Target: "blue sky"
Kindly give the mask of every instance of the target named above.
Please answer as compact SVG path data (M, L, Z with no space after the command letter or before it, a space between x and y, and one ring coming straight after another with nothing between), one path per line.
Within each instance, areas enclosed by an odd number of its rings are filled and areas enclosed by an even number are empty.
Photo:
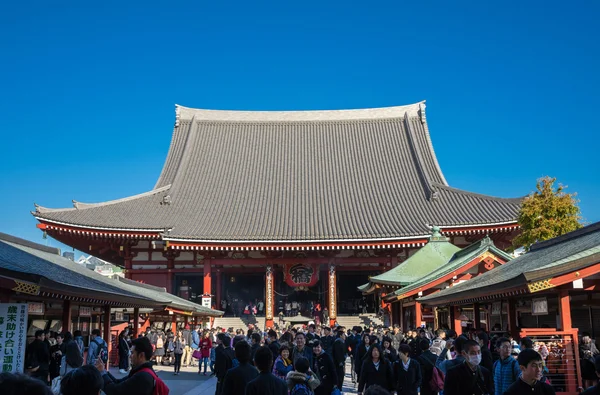
M160 2L33 2L5 2L0 8L0 149L3 165L0 201L0 231L37 241L43 241L30 212L34 202L49 207L70 207L72 199L94 203L151 190L159 174L169 146L174 120L174 104L213 109L276 110L334 109L401 105L427 99L427 118L441 167L451 186L496 196L515 197L531 192L538 177L552 175L578 193L585 222L600 221L598 92L600 87L600 24L600 1L460 2L308 2L172 2L167 6Z

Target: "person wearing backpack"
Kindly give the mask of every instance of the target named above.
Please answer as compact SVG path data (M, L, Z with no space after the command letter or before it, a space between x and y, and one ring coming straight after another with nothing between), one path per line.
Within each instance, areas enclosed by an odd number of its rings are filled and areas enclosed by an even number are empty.
M295 369L287 374L286 381L291 395L313 395L316 388L320 385L320 380L309 370L310 364L309 360L303 357L299 357L295 365Z
M437 356L441 354L444 349L446 345L446 334L445 330L439 328L436 332L436 336L433 340L431 344L430 351ZM447 354L447 359L450 359L450 354Z
M106 342L102 338L100 329L93 329L91 335L88 350L86 364L90 364L93 365L97 359L101 359L104 365L108 362L108 347Z
M496 347L501 358L495 362L493 366L493 375L496 394L502 394L521 376L521 371L517 360L511 355L512 347L511 341L507 338L503 337L496 342Z
M147 337L140 337L133 340L131 346L131 357L132 369L127 376L121 379L116 379L112 374L105 370L105 366L100 358L97 359L95 365L102 375L103 381L103 390L106 395L169 395L169 389L166 385L156 374L153 369L151 360L153 352L152 345Z
M416 358L421 367L422 377L422 384L420 388L420 395L438 395L439 390L443 389L443 375L435 365L438 356L430 350L429 340L425 339L422 339L419 344L422 351L421 355ZM436 371L436 376L434 379L434 371ZM438 384L438 379L442 381Z

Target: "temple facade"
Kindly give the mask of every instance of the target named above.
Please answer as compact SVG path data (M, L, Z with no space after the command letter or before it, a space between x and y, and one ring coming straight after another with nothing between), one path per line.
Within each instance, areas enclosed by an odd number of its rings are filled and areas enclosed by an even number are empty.
M323 111L275 111L271 112L204 110L177 106L173 135L167 158L156 185L145 193L108 202L88 203L73 201L72 208L52 209L36 205L34 213L39 228L60 242L123 267L129 279L162 287L181 297L221 309L226 305L233 315L250 301L263 300L267 326L272 325L274 317L291 301L305 302L304 306L321 304L333 323L338 314L353 313L361 302L374 310L379 300L365 300L357 288L373 277L401 265L429 241L433 225L452 244L461 249L487 236L500 248L508 246L518 231L517 218L521 199L496 198L450 187L445 179L435 155L425 115L425 102L410 105L371 109ZM464 164L473 165L470 157Z

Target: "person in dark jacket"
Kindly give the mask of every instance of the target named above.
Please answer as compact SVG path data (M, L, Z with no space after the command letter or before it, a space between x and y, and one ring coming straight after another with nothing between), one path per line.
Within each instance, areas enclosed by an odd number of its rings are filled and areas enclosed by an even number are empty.
M71 371L62 377L60 384L60 395L98 395L102 389L104 384L101 375L95 367L91 365L86 365Z
M410 357L412 350L410 346L406 344L401 344L399 351L399 360L394 368L396 380L396 391L398 395L417 395L422 382L422 375L420 366L418 362Z
M335 367L332 358L323 350L321 341L317 340L314 340L313 345L314 358L313 363L313 370L319 378L321 382L319 386L314 390L315 395L330 395L334 388L337 388L337 376Z
M60 374L60 369L62 357L65 352L64 337L61 333L57 333L55 338L56 340L56 344L50 347L50 352L51 356L50 367L50 379L52 380Z
M298 358L303 357L309 360L310 366L312 366L313 362L313 350L306 346L306 336L300 332L296 334L295 341L296 345L292 351L292 360L294 367L296 362Z
M0 392L3 395L54 395L50 387L41 381L24 374L4 372L5 373L0 373Z
M458 365L449 369L447 372L444 383L444 395L459 395L470 394L479 395L494 394L494 385L491 373L486 369L480 366L481 360L481 352L479 344L472 340L466 340L462 345L462 354L465 361Z
M430 343L428 339L421 339L420 344L419 344L422 351L420 356L416 358L419 363L421 368L422 376L421 395L437 395L437 392L432 391L429 385L433 375L433 370L435 366L438 356L430 351Z
M391 364L395 363L397 361L398 357L397 351L392 345L392 340L389 336L384 336L382 342L382 354L385 359Z
M323 327L324 336L322 336L319 340L321 341L321 345L324 351L330 356L332 356L333 352L333 342L335 341L335 337L331 334L331 328L327 326Z
M259 333L254 332L251 336L251 355L250 360L252 365L253 364L254 366L254 359L256 351L260 348L261 336Z
M347 349L346 346L346 333L342 330L338 330L337 337L333 344L333 361L336 369L337 381L337 386L341 391L345 374L346 356Z
M222 392L224 378L228 370L232 368L233 364L233 360L235 357L234 353L230 346L231 342L230 337L223 333L219 333L217 337L217 343L218 345L215 350L215 375L217 379L216 391L215 394L220 395Z
M503 395L519 395L523 394L546 395L555 395L555 392L552 386L540 380L542 378L543 368L543 363L541 355L533 349L525 349L520 352L518 358L519 367L522 373L519 380L515 381L504 393ZM599 392L587 391L582 394L596 394Z
M44 341L45 339L45 334L43 330L37 330L35 333L35 338L33 342L29 344L26 350L26 368L31 372L31 376L39 379L46 383L49 383L50 354L50 350Z
M278 340L277 337L277 332L272 329L268 331L268 336L269 340L268 347L271 351L273 355L274 361L280 354L280 349L281 345Z
M271 366L273 363L273 359L272 352L266 347L260 347L255 353L254 360L256 368L258 369L260 373L258 377L250 381L246 387L245 395L287 395L288 393L286 383L271 373Z
M223 380L222 395L238 395L245 394L246 388L249 382L258 377L259 374L256 368L250 363L251 353L251 347L246 341L240 341L235 346L235 357L240 365L227 371Z
M377 346L371 346L361 369L361 375L359 379L358 393L362 394L364 390L374 385L378 385L391 392L394 387L392 365L383 357L381 349Z
M141 337L132 341L131 350L131 357L132 369L127 376L121 379L117 379L110 373L106 370L101 358L97 358L95 366L101 373L103 380L103 390L106 395L152 395L154 387L154 379L151 373L144 371L146 369L153 370L151 360L153 353L152 346L149 339L145 337Z
M362 335L362 339L356 350L354 365L355 363L355 369L356 377L360 379L360 373L362 366L365 355L366 356L369 349L371 345L370 342L370 334L366 333Z
M480 331L477 335L477 341L479 342L481 350L482 358L481 366L487 369L491 372L493 372L493 366L494 362L493 359L492 354L489 348L489 338L488 334L484 331Z
M125 329L119 334L118 339L119 341L118 346L119 366L119 370L121 374L126 374L129 369L129 346L127 340L128 329Z

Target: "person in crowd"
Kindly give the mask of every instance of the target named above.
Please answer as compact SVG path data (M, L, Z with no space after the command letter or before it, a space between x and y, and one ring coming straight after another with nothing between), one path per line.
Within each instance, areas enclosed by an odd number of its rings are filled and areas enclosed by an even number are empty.
M338 381L335 367L332 359L330 355L326 353L322 346L321 340L315 340L312 345L314 354L313 365L313 371L319 376L321 383L315 390L315 395L330 395L334 388L338 388L337 385Z
M400 329L399 325L394 325L393 329L392 330L392 334L390 334L390 338L392 339L392 347L397 351L404 338L404 335Z
M421 395L437 395L437 392L431 390L429 384L432 380L433 372L436 362L438 356L430 351L430 344L428 339L421 339L419 345L422 351L420 356L416 358L419 363L421 368L422 376Z
M185 338L182 331L180 329L172 342L173 353L175 358L174 365L174 375L179 375L181 367L183 355L185 351L186 344L185 342Z
M324 335L319 340L321 341L322 347L326 353L330 356L332 356L333 347L333 343L335 339L332 333L331 327L327 326L323 326Z
M337 331L337 335L333 345L332 359L336 370L337 380L337 386L340 390L343 386L343 382L345 374L345 368L347 355L346 338L346 333L342 327Z
M293 371L293 366L292 362L290 358L290 352L289 347L284 345L279 348L279 354L273 365L272 373L276 376L283 380L285 380L288 373Z
M370 337L368 333L364 333L361 341L357 348L355 355L355 369L356 377L360 379L360 372L362 367L363 361L368 352L371 345L371 341Z
M465 340L461 347L461 353L463 357L463 362L456 366L448 370L445 378L444 387L444 395L457 395L472 394L479 395L494 394L494 385L491 373L486 369L480 366L481 358L481 352L479 344L473 340Z
M398 357L397 351L392 345L392 340L390 337L386 336L382 338L382 353L384 358L391 364L395 363L397 361Z
M315 389L320 385L320 381L318 378L310 369L309 361L303 357L299 357L295 366L295 369L287 374L286 380L290 395L312 395Z
M412 353L412 350L410 346L406 344L401 344L399 351L399 360L396 364L395 370L396 378L395 388L398 395L418 395L418 389L421 385L422 379L422 375L420 366L418 362L410 357Z
M462 351L462 345L468 340L465 336L460 336L455 340L449 339L446 341L446 345L443 351L438 357L436 361L436 365L440 370L443 374L447 374L447 371L452 368L461 364L465 361ZM447 354L451 352L452 349L454 349L456 353L456 358L447 360Z
M315 330L316 332L316 326L314 323L310 323L308 326L308 330L306 334L306 338L309 344L316 338L317 338L316 335Z
M51 355L50 354L50 350L44 341L45 339L45 334L43 330L37 330L34 335L35 336L34 341L27 346L25 362L27 370L30 372L31 376L39 379L48 385L49 381L49 372Z
M158 332L154 339L152 344L155 346L154 356L157 364L160 365L162 364L163 358L165 355L165 342L166 338L161 330L160 332Z
M190 329L190 325L186 324L182 332L182 336L185 343L184 351L182 355L182 364L184 368L191 364L192 352L192 332Z
M102 375L103 383L102 391L107 395L152 395L154 391L155 385L160 386L165 385L156 375L152 367L151 359L153 354L152 345L147 337L140 337L131 341L131 360L132 368L128 375L121 379L116 379L111 373L107 371L101 359L97 359L95 365Z
M584 387L586 388L591 386L599 379L596 377L594 361L596 356L600 354L600 352L596 346L595 341L593 340L588 332L582 332L582 338L579 347L581 366L581 374L584 381Z
M60 391L61 395L99 395L103 387L103 380L99 371L93 365L86 365L68 372L61 380Z
M496 342L496 347L501 358L495 362L493 366L493 373L495 389L495 394L504 394L513 383L518 380L518 379L521 374L521 370L517 361L511 354L512 346L510 339L503 337Z
M325 306L322 311L323 320L323 324L328 325L330 324L330 320L329 311L327 307L328 306Z
M253 332L250 337L251 347L251 363L254 364L254 357L256 352L259 348L261 345L261 339L262 341L260 334L256 332Z
M119 368L119 372L122 374L126 374L129 369L129 345L127 339L128 329L125 329L119 333L118 340L118 346Z
M257 308L259 316L263 316L264 310L264 302L261 300L259 300L257 304Z
M260 373L257 378L250 381L246 387L245 395L288 395L287 388L285 382L271 373L271 367L273 363L273 358L272 353L267 347L261 346L256 351L254 357L255 366L256 366Z
M94 329L91 334L90 341L88 349L87 358L86 364L91 364L92 366L99 357L102 352L107 352L108 348L107 344L103 338L102 340L100 329Z
M56 341L54 345L50 348L50 352L51 358L49 368L50 376L50 380L52 380L60 375L60 368L63 355L64 351L64 338L62 334L58 333L55 336Z
M250 361L251 353L251 346L245 341L240 341L235 346L235 358L239 361L239 366L233 368L227 371L223 380L222 395L235 395L244 394L246 389L247 384L258 376L258 372L255 367L251 365Z
M280 354L280 349L281 345L278 340L278 335L276 331L272 329L271 328L268 332L268 339L269 337L268 347L271 351L275 360ZM289 348L288 346L288 350L289 352Z
M10 373L6 372L4 373L0 373L0 394L5 395L53 395L51 389L44 382L32 377L22 374Z
M600 393L600 383L593 386L591 386L581 393L581 395L599 395ZM594 358L595 372L597 377L600 378L600 355L599 355ZM519 363L521 364L521 359L519 359ZM524 373L523 372L522 377L526 374ZM543 379L539 381L544 381Z
M349 355L350 353L351 365L351 375L352 383L356 385L358 378L356 374L356 365L355 361L356 351L361 341L360 333L362 332L362 327L358 326L353 327L351 332L347 339L347 345Z
M202 373L202 366L204 367L203 375L207 375L207 368L209 364L210 358L210 352L212 348L212 342L210 338L210 331L205 331L200 341L200 348L202 359L197 366L199 367L198 374Z
M365 391L363 395L391 395L391 392L385 389L378 385L373 385L368 388Z
M84 344L83 340L82 333L80 330L76 330L73 334L74 338L73 340L75 341L77 345L81 355L83 358L84 352Z
M229 336L225 333L219 333L217 336L217 347L215 350L215 375L217 379L216 391L215 395L220 395L222 391L224 379L227 371L233 367L233 360L236 358L233 351L230 346L231 340Z
M378 385L387 390L393 390L394 386L394 382L392 366L383 356L382 350L377 346L371 346L361 369L361 375L359 379L358 392L359 395L363 393L363 391L373 385Z
M62 377L72 370L81 367L83 364L83 357L80 351L79 346L76 341L72 338L70 333L66 331L63 343L64 346L63 357L60 364L60 370L59 374Z
M296 362L299 357L303 357L309 360L310 365L312 366L313 360L313 350L306 346L306 336L301 332L297 332L295 339L296 344L292 351L292 359L294 366Z
M210 361L211 377L214 376L215 376L215 372L216 352L216 346L217 348L216 339L213 343L210 354Z
M541 380L543 371L543 363L541 355L533 349L522 349L518 356L518 362L521 372L520 378L515 381L502 395L520 395L524 394L547 395L554 395L555 392L552 386Z
M196 329L191 332L191 350L190 350L193 354L193 351L199 349L200 345L201 336L200 335L200 330L201 330L200 326L196 326L195 328ZM194 361L194 359L190 354L190 362L187 366L195 367L196 365ZM200 365L200 361L198 361L198 366Z
M480 345L482 355L482 359L481 366L484 367L493 373L493 366L494 362L493 359L492 354L489 347L489 336L485 331L481 330L477 334L475 339Z
M446 331L442 329L438 329L436 332L436 335L433 340L431 344L430 351L437 356L441 354L445 347L446 343ZM450 355L448 353L447 355L447 359L450 359Z

